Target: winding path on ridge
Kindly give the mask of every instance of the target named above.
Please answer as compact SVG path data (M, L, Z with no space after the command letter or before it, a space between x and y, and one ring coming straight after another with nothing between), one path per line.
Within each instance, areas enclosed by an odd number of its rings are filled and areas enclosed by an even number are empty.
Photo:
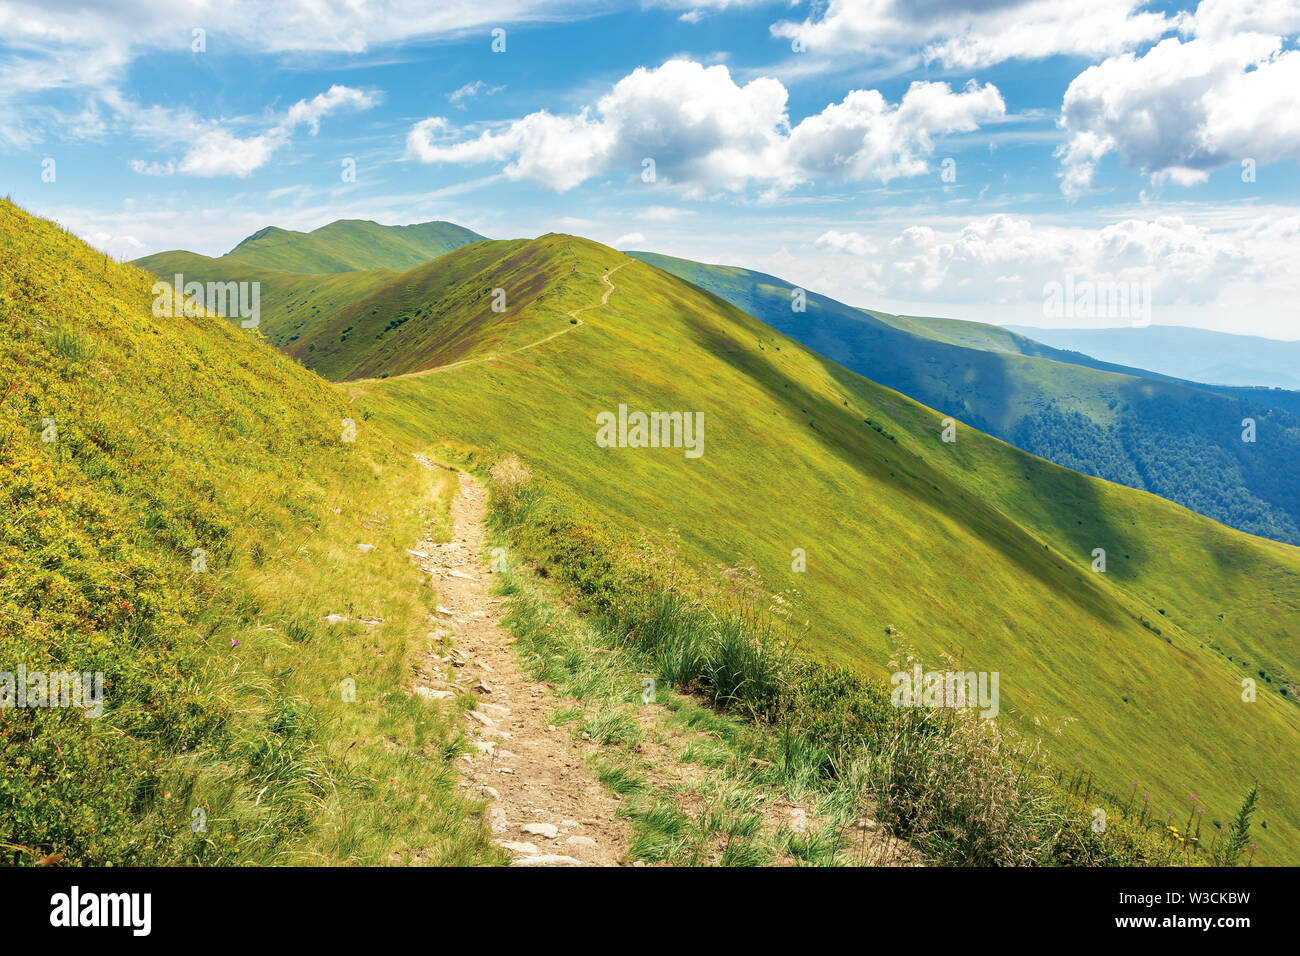
M559 701L524 672L512 646L514 640L501 623L501 598L492 597L491 572L485 567L487 490L471 475L459 471L451 508L454 530L451 542L422 539L411 555L431 576L438 595L436 637L452 637L452 647L442 654L434 647L421 666L414 692L436 700L450 700L455 694L474 693L480 705L463 716L477 752L462 759L461 782L473 796L490 801L488 820L495 842L511 855L516 866L619 866L627 851L632 828L618 813L619 802L586 770L583 753L566 730L552 724L549 717ZM606 305L616 288L610 278L626 261L601 275L607 287L599 301L565 313L575 323L508 352L496 352L411 374L424 375L449 371L534 348L583 325L580 313ZM425 468L440 467L421 455L415 456Z
M618 814L619 802L590 773L583 758L596 747L573 740L568 730L551 722L551 716L564 702L524 672L514 651L512 637L501 624L501 598L492 596L492 573L484 563L486 544L485 517L487 492L473 476L461 472L451 506L454 531L451 542L422 540L411 554L430 575L437 592L436 639L452 638L451 647L440 653L436 642L417 674L416 693L432 699L449 701L459 693L478 697L478 707L462 715L476 752L461 759L460 780L473 797L489 801L488 821L495 841L522 866L618 866L627 852L630 824ZM427 468L438 467L422 456L416 457Z
M464 367L498 359L534 348L552 340L583 325L583 321L578 317L579 313L607 305L610 295L617 289L609 277L630 262L623 262L611 269L601 276L602 281L608 286L599 303L584 306L568 311L565 316L575 320L573 324L549 334L537 340L518 347L507 352L494 352L481 356L411 373L404 377L417 377L432 374L442 373Z

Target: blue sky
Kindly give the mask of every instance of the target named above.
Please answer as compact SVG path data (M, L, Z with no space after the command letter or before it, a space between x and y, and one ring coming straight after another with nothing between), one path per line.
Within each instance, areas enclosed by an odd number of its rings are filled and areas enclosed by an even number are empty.
M499 0L359 3L134 1L103 11L57 0L0 0L0 187L16 201L125 259L176 247L217 255L266 224L308 230L342 217L401 223L448 218L496 239L568 231L617 245L757 268L858 305L916 313L1035 325L1125 325L1125 317L1045 318L1044 285L1063 281L1142 284L1150 291L1151 321L1299 339L1300 263L1300 1L1203 0L1198 4L1140 4L1124 0L832 0L828 2Z

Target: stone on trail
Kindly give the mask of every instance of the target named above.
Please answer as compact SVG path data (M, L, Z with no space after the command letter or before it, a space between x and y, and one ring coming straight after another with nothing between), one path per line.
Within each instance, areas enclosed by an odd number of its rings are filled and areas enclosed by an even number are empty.
M497 845L511 852L524 855L537 854L539 849L531 843L498 840L493 842Z
M559 830L556 825L547 823L530 823L524 825L523 830L527 834L542 836L548 839L556 839L559 834Z
M437 690L426 687L416 687L415 692L426 699L441 700L454 697L454 692L446 690Z
M519 857L513 865L520 866L582 866L581 861L569 856L550 854L540 854Z

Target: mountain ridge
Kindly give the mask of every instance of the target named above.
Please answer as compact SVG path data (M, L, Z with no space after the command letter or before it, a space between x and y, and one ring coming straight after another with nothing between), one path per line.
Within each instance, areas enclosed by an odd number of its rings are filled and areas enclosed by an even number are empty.
M715 266L649 253L632 253L718 295L849 368L1032 453L1080 471L1153 492L1246 531L1300 544L1300 493L1282 477L1293 465L1300 469L1300 417L1288 410L1300 397L1290 392L1258 397L1250 390L1222 390L1135 370L1111 371L1034 342L1025 352L987 348L991 334L1014 335L994 326L902 317L852 307L804 289L804 313L791 310L797 287L776 277L735 267ZM1247 418L1256 423L1257 442L1242 441ZM956 343L963 336L986 347Z

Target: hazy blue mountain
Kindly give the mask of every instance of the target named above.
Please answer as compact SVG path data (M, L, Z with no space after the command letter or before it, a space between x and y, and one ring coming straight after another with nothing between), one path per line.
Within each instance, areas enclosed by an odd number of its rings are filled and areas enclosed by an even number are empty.
M1085 329L1044 329L1022 326L1005 326L1009 330L1058 348L1078 351L1103 361L1136 366L1194 381L1237 386L1266 386L1291 389L1300 388L1300 341L1284 341L1176 326L1153 326L1139 328Z
M1300 469L1300 394L1279 390L1211 388L1058 350L991 325L897 316L854 308L816 293L804 292L803 311L796 310L798 288L779 278L735 267L711 265L649 253L629 253L701 287L850 369L1027 451L1070 468L1155 493L1244 531L1300 545L1300 486L1293 477ZM1253 420L1255 442L1243 441L1243 421Z

